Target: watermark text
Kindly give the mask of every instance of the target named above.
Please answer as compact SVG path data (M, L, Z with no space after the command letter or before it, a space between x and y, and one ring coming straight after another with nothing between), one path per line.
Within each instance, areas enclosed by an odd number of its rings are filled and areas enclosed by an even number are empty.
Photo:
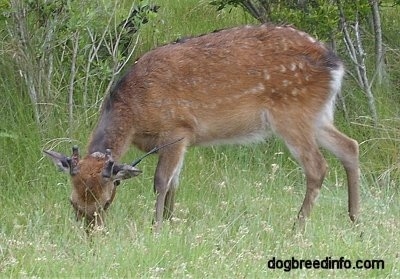
M354 269L370 269L372 270L379 269L383 270L385 265L384 260L378 259L360 260L362 259L353 260L347 259L343 257L338 258L326 257L322 259L297 259L293 257L289 259L279 259L274 257L267 261L267 267L270 269L283 269L286 273L294 269Z

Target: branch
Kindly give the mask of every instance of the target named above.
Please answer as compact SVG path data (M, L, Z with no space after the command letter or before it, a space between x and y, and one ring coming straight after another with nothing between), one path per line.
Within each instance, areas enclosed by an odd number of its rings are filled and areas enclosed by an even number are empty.
M73 124L73 99L74 87L76 72L76 64L79 46L79 31L76 31L73 35L73 42L72 40L73 46L73 54L71 64L70 76L69 89L68 99L69 117L69 126L70 138L72 138L72 134L73 128L72 130Z

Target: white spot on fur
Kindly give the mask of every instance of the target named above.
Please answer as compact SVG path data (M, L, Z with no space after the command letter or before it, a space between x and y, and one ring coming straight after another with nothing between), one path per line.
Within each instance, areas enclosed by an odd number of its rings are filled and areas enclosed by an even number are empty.
M265 69L263 71L264 75L264 79L266 80L270 80L271 76L268 71L269 70Z
M265 87L262 83L258 83L256 86L244 91L244 94L256 94L264 92L265 88Z
M89 155L92 157L97 158L105 158L105 154L100 152L95 152Z
M308 36L308 34L306 34L306 33L302 31L298 31L298 33L299 35L305 37L303 36Z
M313 43L317 42L316 41L316 39L310 36L307 36L308 40Z

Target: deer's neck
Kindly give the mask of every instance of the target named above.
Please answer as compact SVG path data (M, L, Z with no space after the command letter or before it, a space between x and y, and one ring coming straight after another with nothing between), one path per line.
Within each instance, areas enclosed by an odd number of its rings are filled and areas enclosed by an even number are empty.
M101 114L97 127L93 131L88 146L88 154L93 154L91 153L98 152L105 153L106 149L110 149L115 160L118 160L126 151L129 148L131 135L129 127L126 127L125 121L121 121L120 117L114 113L108 112L106 111Z

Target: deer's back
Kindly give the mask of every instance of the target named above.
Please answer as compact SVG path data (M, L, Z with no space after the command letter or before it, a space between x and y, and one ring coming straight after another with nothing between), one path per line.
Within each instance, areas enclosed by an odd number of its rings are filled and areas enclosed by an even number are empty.
M271 128L271 120L277 115L291 119L298 118L299 121L312 121L333 98L331 89L334 78L334 71L339 69L343 70L341 61L325 46L308 35L291 27L280 27L265 25L228 29L156 48L141 57L119 83L109 97L108 109L125 110L127 121L131 121L136 134L158 134L185 128L193 132L193 143L204 143L216 141L247 141L264 137Z

